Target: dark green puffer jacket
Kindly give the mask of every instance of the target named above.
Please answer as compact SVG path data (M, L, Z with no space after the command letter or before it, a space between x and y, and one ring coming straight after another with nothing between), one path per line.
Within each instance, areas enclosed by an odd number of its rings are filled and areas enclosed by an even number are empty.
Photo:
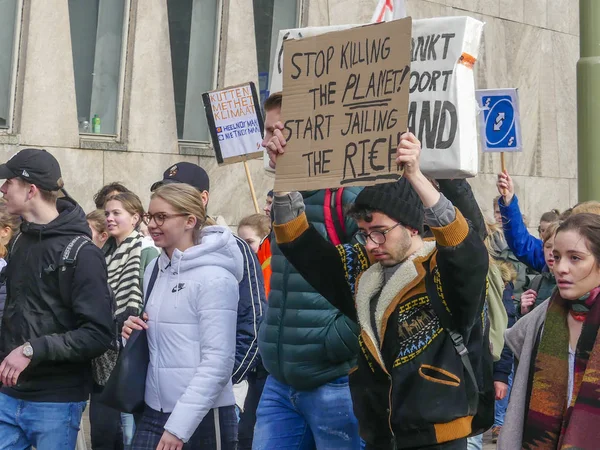
M271 263L272 270L271 289L268 301L268 308L259 332L259 348L263 363L268 372L279 381L299 390L311 390L340 377L347 375L350 369L355 367L358 350L358 326L343 315L309 285L287 260L279 249L273 235L271 243L272 256ZM303 193L308 221L313 224L322 236L327 237L323 206L325 190ZM344 205L353 203L361 188L345 188L343 192ZM356 224L350 219L346 218L345 223L348 242L356 231Z

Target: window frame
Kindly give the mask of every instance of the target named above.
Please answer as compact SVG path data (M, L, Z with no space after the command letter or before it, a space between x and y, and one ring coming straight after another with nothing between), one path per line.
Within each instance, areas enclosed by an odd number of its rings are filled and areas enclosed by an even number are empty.
M212 84L211 90L217 89L219 85L219 76L221 60L221 46L224 5L225 0L217 0L215 32L214 40L213 69L211 84ZM211 139L209 133L207 141L180 139L178 138L179 155L210 156L213 148Z
M12 55L11 68L9 92L10 92L8 118L7 122L8 126L5 128L0 128L0 136L6 136L15 135L14 124L17 93L18 81L18 74L22 35L22 21L24 4L24 0L17 0L16 14L15 17L15 28L13 38L13 51Z
M80 142L80 148L97 148L90 142L103 142L101 143L111 142L122 143L123 123L125 96L126 72L127 59L129 40L130 17L132 5L132 0L124 0L123 5L124 10L123 21L119 75L116 118L115 125L116 133L112 134L98 133L100 134L90 133L85 133L79 132ZM87 144L83 144L84 140Z

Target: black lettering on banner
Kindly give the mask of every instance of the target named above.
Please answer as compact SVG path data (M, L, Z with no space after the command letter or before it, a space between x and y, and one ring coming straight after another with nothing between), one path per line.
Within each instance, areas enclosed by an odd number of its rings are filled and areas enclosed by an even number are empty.
M412 101L409 106L408 121L408 129L420 140L425 144L424 147L432 149L447 149L451 147L455 140L458 127L458 119L456 107L451 101L435 101L432 109L431 105L431 101L426 101L418 102Z
M400 177L399 173L399 168L395 165L396 151L403 132L398 132L394 140L394 135L390 135L385 138L378 138L374 140L368 139L348 143L345 149L345 154L342 185L357 182L368 182L381 179L384 180L396 180ZM383 153L387 161L387 168L388 172L392 172L392 168L396 166L396 173L385 173L386 165L376 164L380 150L378 146L386 145L387 154ZM361 170L357 174L357 169Z
M448 52L451 40L456 37L455 33L447 33L443 34L434 34L423 36L413 37L411 41L411 62L422 61L437 61L438 57L438 49L442 55L442 60L446 60L448 57ZM443 43L443 48L438 48L438 42L441 46Z
M331 171L326 167L331 161L326 157L333 152L332 148L327 150L309 152L301 155L306 158L308 166L308 177L329 173Z
M335 104L335 100L331 97L335 96L336 92L334 88L336 86L336 82L332 81L325 84L321 84L317 87L309 90L308 92L313 94L313 109L329 105ZM318 104L316 103L318 98Z
M406 129L402 122L406 117L406 102L411 82L410 55L410 34L407 29L398 29L396 23L339 32L348 34L342 36L309 38L286 44L290 50L283 75L286 94L282 114L287 119L284 123L284 136L291 144L290 158L282 158L281 186L302 185L303 176L312 180L303 184L307 189L351 183L358 185L380 180L397 180L400 172L395 163L395 155L400 136ZM439 34L429 41L425 56L441 59L443 40ZM441 89L443 75L433 73L421 81L423 89Z

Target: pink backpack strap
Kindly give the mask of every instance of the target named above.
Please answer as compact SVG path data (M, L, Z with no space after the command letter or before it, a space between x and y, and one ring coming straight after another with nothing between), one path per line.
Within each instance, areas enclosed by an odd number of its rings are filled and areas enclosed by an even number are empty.
M346 236L346 230L344 217L343 204L343 197L344 187L337 189L336 196L336 205L337 219L338 217L340 227L344 236Z
M327 233L329 240L336 246L341 244L340 240L336 231L333 215L332 216L331 199L332 193L331 189L325 189L325 195L323 204L324 210L324 220Z

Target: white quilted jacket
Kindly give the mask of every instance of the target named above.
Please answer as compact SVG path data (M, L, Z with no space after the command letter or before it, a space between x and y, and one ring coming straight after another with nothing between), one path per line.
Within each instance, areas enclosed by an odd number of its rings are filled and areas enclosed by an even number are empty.
M210 409L236 404L230 383L235 357L237 311L239 296L238 284L243 274L242 257L234 237L226 227L212 226L202 230L200 243L184 252L176 250L170 261L164 250L157 259L160 270L146 308L149 319L148 337L150 353L150 361L146 381L145 403L154 410L172 413L164 428L186 443ZM144 290L146 291L155 264L151 262L146 269L144 280Z

